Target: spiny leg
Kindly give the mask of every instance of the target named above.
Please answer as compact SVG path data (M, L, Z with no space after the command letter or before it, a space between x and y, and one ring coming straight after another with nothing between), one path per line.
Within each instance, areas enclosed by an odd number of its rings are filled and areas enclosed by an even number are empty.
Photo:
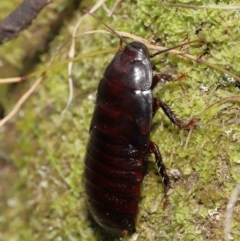
M176 116L167 104L160 100L161 99L154 98L153 105L153 117L157 111L160 107L162 108L164 112L174 125L175 125L181 128L186 129L190 129L197 121L197 119L192 119L189 121L188 122L180 120Z
M172 188L169 177L166 171L166 168L163 162L161 154L158 147L154 142L150 141L149 144L149 153L153 153L155 156L156 163L158 168L158 172L162 177L162 182L164 183L165 187L165 195L169 189Z
M176 116L167 104L160 100L161 99L154 98L153 101L153 116L156 114L157 110L161 107L173 124L181 128L188 129L189 129L195 124L197 120L196 119L192 119L188 122L182 121L176 117ZM164 183L165 187L165 195L170 188L172 188L169 177L167 174L165 165L164 164L159 150L157 145L151 141L149 143L149 151L150 153L154 153L158 169L158 173L162 176L162 182ZM153 80L151 89L154 89L159 82L162 81L172 81L173 79L170 75L162 74L158 74L153 77ZM179 80L187 76L183 74L176 80Z

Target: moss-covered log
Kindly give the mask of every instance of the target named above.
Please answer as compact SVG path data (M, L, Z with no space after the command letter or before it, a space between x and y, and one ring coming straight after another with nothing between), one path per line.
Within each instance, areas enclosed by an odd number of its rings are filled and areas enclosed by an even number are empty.
M164 199L163 186L152 157L148 158L148 171L144 179L135 233L123 238L123 240L185 240L224 240L223 226L227 203L232 190L239 180L240 176L239 161L240 161L239 92L230 78L221 72L207 66L173 54L164 54L155 58L153 65L154 71L172 74L175 79L185 72L188 76L180 81L168 83L161 88L156 88L154 94L170 105L180 119L198 118L198 125L190 132L175 128L160 110L154 119L152 138L159 146L165 163L172 177L173 189L169 192L169 204L163 209ZM94 106L94 100L98 83L107 64L113 56L113 53L87 58L74 62L72 75L73 79L74 99L65 114L61 115L66 105L68 95L67 64L48 70L43 80L35 92L24 105L14 119L7 123L1 130L1 146L4 162L0 167L8 168L8 172L0 170L0 175L5 181L0 194L0 240L90 240L94 241L107 240L107 235L98 228L88 215L85 196L82 183L83 159L88 136L88 129ZM106 8L111 8L114 1L108 0L105 7L98 10L95 14L115 29L140 36L156 44L170 47L186 41L201 38L204 42L185 47L183 51L226 69L239 76L240 62L239 10L219 8L221 6L235 5L237 1L208 1L207 4L216 8L192 8L180 6L163 6L161 1L132 1L128 0L120 2L114 12L112 17L108 17ZM67 59L69 47L70 32L81 16L79 9L50 45L48 53L38 57L43 61L37 68L44 68L49 60L58 52L53 64L58 64ZM119 47L119 39L115 36L96 33L77 37L76 42L76 56ZM8 111L35 80L31 79L17 86L8 96ZM89 15L80 26L79 32L105 28ZM239 235L239 206L237 206L231 235L237 239ZM205 1L179 1L170 2L181 4L193 4L198 7L204 5ZM223 98L236 96L235 100Z

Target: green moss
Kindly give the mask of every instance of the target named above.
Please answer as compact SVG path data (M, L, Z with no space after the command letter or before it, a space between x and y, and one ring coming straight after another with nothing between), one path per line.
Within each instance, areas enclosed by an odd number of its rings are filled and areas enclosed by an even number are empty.
M164 198L163 187L155 165L153 157L149 158L148 172L142 186L142 193L136 225L136 233L122 239L126 240L223 240L223 223L227 201L233 188L239 180L239 140L240 126L235 124L227 125L223 124L239 119L239 102L228 101L216 104L206 109L211 104L223 98L239 94L239 90L232 85L224 86L219 82L223 74L202 64L194 63L185 58L171 54L166 54L153 60L156 72L170 73L176 78L186 72L188 76L180 82L167 83L162 89L156 88L154 95L167 103L180 119L199 118L198 126L194 128L186 145L189 131L176 129L161 111L155 116L151 139L158 144L169 173L173 169L178 169L182 176L176 180L172 179L173 188L169 194L169 205L163 210ZM68 95L67 70L66 65L47 71L46 76L36 91L25 104L12 123L5 126L2 132L2 147L16 168L16 175L9 176L10 184L0 206L0 239L10 240L106 240L106 236L94 224L88 215L82 182L83 162L88 135L89 124L93 110L96 87L109 60L113 57L113 53L85 59L75 62L72 75L74 79L74 100L63 117L61 113L65 107ZM238 74L240 69L238 17L236 11L231 10L201 9L197 10L171 7L162 7L157 0L149 4L141 0L133 2L129 0L121 3L117 8L112 19L106 16L105 10L101 9L97 14L115 29L129 32L147 39L152 39L165 46L173 46L189 39L203 38L203 44L186 47L186 51L195 56L199 56L205 53L202 58ZM76 42L76 56L118 46L119 39L114 36L95 34L79 37ZM40 56L44 63L38 67L42 67L70 37L69 29L73 28L79 18L77 13L51 44L48 54ZM30 80L9 95L10 102L15 103L34 80ZM89 16L80 27L82 31L103 27ZM59 63L67 58L69 45L65 45L52 64ZM206 1L174 1L180 3L204 5ZM208 213L218 208L219 216ZM115 1L107 1L106 5L109 9ZM233 1L221 1L221 4L233 4ZM237 229L237 224L233 229L233 236ZM234 224L240 219L235 216ZM214 0L207 3L214 4Z

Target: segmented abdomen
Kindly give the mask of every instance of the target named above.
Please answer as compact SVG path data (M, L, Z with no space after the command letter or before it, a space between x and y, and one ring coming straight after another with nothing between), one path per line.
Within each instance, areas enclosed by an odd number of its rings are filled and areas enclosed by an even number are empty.
M139 196L140 196L140 185L142 181L142 156L134 147L127 143L122 137L109 135L96 128L92 128L85 158L85 170L84 174L85 180L85 186L89 204L89 209L93 216L100 226L112 232L120 232L124 230L130 230L134 223L137 212Z

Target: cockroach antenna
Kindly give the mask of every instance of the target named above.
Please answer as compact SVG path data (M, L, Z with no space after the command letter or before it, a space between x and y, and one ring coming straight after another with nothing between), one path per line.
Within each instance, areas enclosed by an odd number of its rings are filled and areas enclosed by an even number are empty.
M119 34L113 29L105 23L99 18L93 14L87 11L85 12L87 13L93 17L109 29L110 31L111 32L119 37L124 43L128 45L129 43Z
M183 43L179 45L177 45L173 47L162 50L155 53L151 55L150 54L150 58L152 58L160 54L170 51L170 50L178 48L195 42L199 42L203 41L201 39L197 39L197 40L190 41Z

